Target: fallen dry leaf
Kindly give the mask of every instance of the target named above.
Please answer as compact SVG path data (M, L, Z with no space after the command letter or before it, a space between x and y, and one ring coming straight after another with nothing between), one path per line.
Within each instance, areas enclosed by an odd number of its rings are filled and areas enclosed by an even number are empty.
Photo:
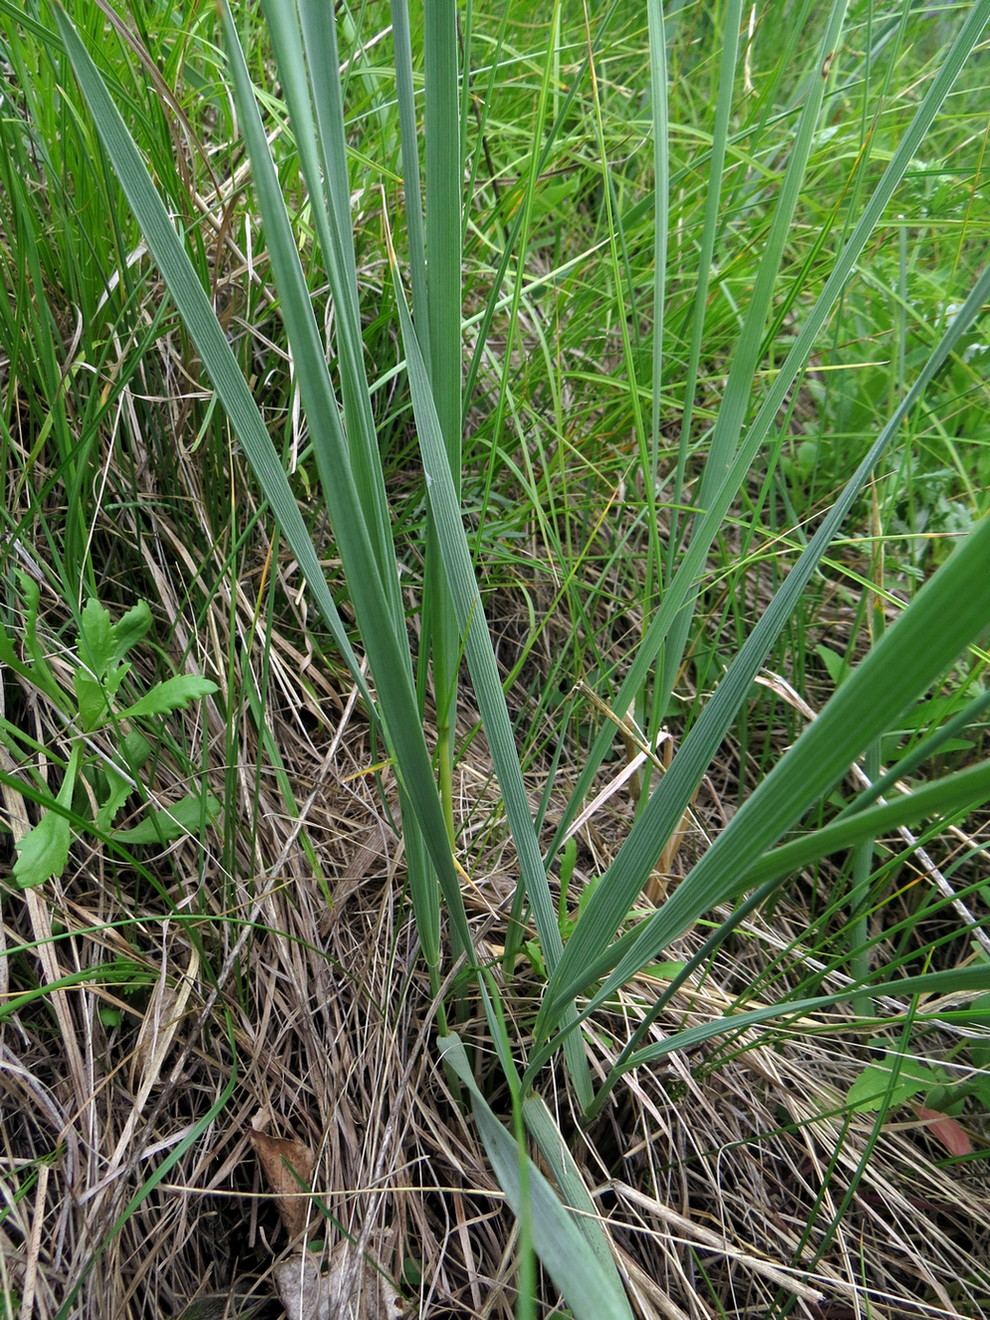
M319 1258L305 1251L295 1253L275 1267L275 1278L280 1299L286 1312L287 1320L330 1320L330 1295L326 1277L322 1276Z
M391 1257L393 1234L385 1229L370 1233L363 1258L355 1271L355 1246L346 1240L338 1243L331 1252L330 1269L327 1284L333 1307L333 1314L343 1320L402 1320L405 1313L401 1296L385 1274L376 1266L376 1262Z
M338 1243L331 1252L328 1271L323 1273L319 1258L311 1252L298 1251L276 1267L275 1276L280 1298L289 1320L374 1320L404 1320L405 1313L402 1299L396 1288L375 1265L376 1259L390 1257L391 1234L385 1231L371 1233L364 1258L356 1266L354 1245L346 1241Z
M307 1145L292 1139L271 1137L266 1133L252 1129L249 1135L290 1240L294 1240L306 1230L309 1198L302 1188L311 1188L315 1162L314 1153Z
M919 1118L923 1120L929 1133L953 1156L964 1156L973 1153L972 1142L967 1132L956 1120L940 1112L918 1105L916 1111Z

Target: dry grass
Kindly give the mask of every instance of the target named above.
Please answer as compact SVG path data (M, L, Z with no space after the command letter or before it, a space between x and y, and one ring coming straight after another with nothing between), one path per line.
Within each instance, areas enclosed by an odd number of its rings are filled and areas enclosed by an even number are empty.
M136 967L130 988L87 981L8 1006L2 1025L3 1284L21 1295L22 1320L155 1318L177 1314L189 1298L242 1285L273 1300L272 1270L287 1246L283 1229L250 1147L253 1128L300 1141L316 1154L309 1232L326 1259L348 1233L403 1287L407 1315L512 1317L515 1230L476 1136L435 1057L429 983L417 957L388 772L369 774L376 752L353 694L289 639L307 620L287 612L265 638L248 575L225 595L221 573L210 586L214 607L193 633L182 546L161 515L157 542L142 541L159 611L173 621L174 664L193 664L225 682L222 656L239 654L243 672L270 673L266 730L244 712L232 740L218 700L180 733L218 793L235 793L237 837L213 837L202 857L186 842L147 862L154 886L93 847L58 884L5 899L3 933L18 979L50 984L123 955ZM710 1050L630 1074L591 1129L583 1132L549 1073L546 1096L594 1191L640 1315L696 1320L784 1313L821 1320L850 1317L977 1316L985 1305L988 1183L981 1161L950 1163L919 1121L903 1110L876 1132L869 1115L847 1116L843 1096L866 1057L830 1043L837 1020L794 1024L786 1038L753 1032L717 1059ZM458 771L471 918L494 958L504 942L510 869L482 737L474 737ZM802 974L802 913L797 906L743 927L703 981L684 991L653 1029L655 1038L720 1013L780 953L785 977ZM658 988L643 977L596 1023L588 1045L593 1069L603 1077ZM574 884L605 866L629 824L629 807L620 793L584 828ZM21 692L20 720L47 745L62 735L42 693ZM499 1075L480 1019L457 1021L482 1085ZM709 832L734 796L734 774L710 780L697 807ZM522 979L509 1004L521 1040L541 987L534 972L529 1004ZM154 787L162 801L179 792L181 770L163 755ZM296 600L291 565L273 564L284 608ZM279 789L273 747L298 802L293 815ZM191 504L199 499L195 465L182 465ZM252 554L263 569L266 541L259 529ZM690 934L670 956L686 956L701 938ZM210 654L195 651L192 636L210 639Z
M33 891L3 886L0 976L0 1291L19 1298L18 1320L169 1320L197 1297L243 1290L277 1320L275 1272L290 1243L251 1139L257 1130L297 1141L314 1155L311 1195L298 1192L314 1256L353 1285L340 1314L378 1320L381 1302L360 1266L363 1251L398 1285L407 1317L508 1320L516 1314L517 1229L462 1100L437 1059L435 1005L407 897L394 782L350 680L323 647L294 563L281 554L236 449L198 443L199 368L177 336L156 340L161 378L137 370L108 423L90 549L111 609L148 599L165 654L143 657L148 683L162 672L206 673L220 693L174 718L148 788L162 805L182 797L194 770L223 804L222 830L142 856L144 871L125 865L98 842L75 850L65 876ZM645 1320L793 1317L807 1320L897 1320L990 1315L990 1181L983 1158L953 1160L906 1105L875 1126L872 1114L849 1114L845 1096L870 1054L840 1014L761 1030L629 1073L594 1123L583 1127L566 1080L547 1067L540 1084L606 1224L637 1314ZM533 806L543 799L558 722L531 695L552 689L566 702L559 661L575 647L620 675L644 622L621 563L625 426L612 465L579 512L590 525L574 590L587 613L571 615L537 516L481 568L497 659L516 679L508 701L524 735ZM807 976L817 957L808 913L822 898L796 884L771 915L752 915L650 1029L654 1041L718 1016L772 972L777 999ZM485 744L467 694L461 706L455 807L469 918L497 976L516 876ZM666 893L728 819L752 777L745 751L728 742L693 804L693 819L655 884ZM604 1079L661 986L643 975L589 1023L586 1047L594 1076ZM582 827L570 898L608 866L629 830L636 807L624 788L609 794ZM54 756L68 747L65 721L42 690L8 680L4 718ZM494 1110L508 1113L504 1083L481 1010L463 986L454 1022ZM32 461L39 502L22 486L7 516L38 529L38 544L22 549L44 562L44 527L65 522L65 492L43 454ZM755 617L775 586L756 570L739 597L732 579L709 596L712 635L735 606ZM522 955L505 1007L523 1044L545 983ZM66 686L64 599L45 587L41 613L54 669ZM216 293L259 271L227 232L217 238ZM559 820L583 745L575 736L557 765L545 821ZM285 356L230 302L226 325L247 334L260 373ZM559 444L585 480L580 433L608 420L588 405ZM844 641L853 620L840 590L823 601L821 626ZM2 808L16 840L34 819L32 806L7 787ZM540 340L524 314L513 349L520 363ZM933 1058L942 1058L969 1028L928 1037ZM687 959L708 932L694 929L664 955ZM980 1154L990 1145L990 1119L965 1119ZM13 436L8 452L28 464L35 436ZM389 474L394 493L422 498L401 468ZM552 1285L543 1280L540 1315L561 1314ZM564 525L570 493L549 487ZM842 976L822 967L823 989L840 989ZM100 969L124 962L124 979L101 978ZM15 391L10 417L32 415ZM782 748L790 732L771 727L767 739ZM292 427L291 463L306 439ZM108 370L124 374L129 344ZM604 793L622 760L598 777ZM689 666L677 690L692 695ZM337 567L323 537L330 580Z

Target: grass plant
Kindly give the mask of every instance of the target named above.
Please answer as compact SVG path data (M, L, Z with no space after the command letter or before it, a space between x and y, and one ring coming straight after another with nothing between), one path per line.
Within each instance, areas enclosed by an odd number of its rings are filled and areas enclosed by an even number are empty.
M607 1317L990 1315L990 1280L979 1247L988 1145L986 1025L990 1016L985 742L990 560L987 358L985 43L990 0L955 9L836 0L781 21L773 5L504 6L290 4L110 8L99 0L0 2L0 255L10 296L1 312L5 628L0 773L10 845L0 969L5 1124L0 1313L49 1319L180 1314L201 1290L287 1313ZM260 1179L247 1135L292 1138Z

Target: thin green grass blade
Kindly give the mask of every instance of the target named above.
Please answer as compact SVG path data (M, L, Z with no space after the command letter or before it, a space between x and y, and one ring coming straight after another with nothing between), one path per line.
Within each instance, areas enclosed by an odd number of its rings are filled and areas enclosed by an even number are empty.
M667 581L674 577L676 561L681 545L680 517L676 509L683 501L685 474L693 423L711 274L713 268L716 235L723 218L721 203L726 154L729 143L743 0L729 0L722 23L722 54L719 71L719 88L710 158L698 263L698 287L694 298L690 340L683 392L684 407L671 497L672 509L666 569ZM666 122L654 112L653 134L655 142L666 140ZM669 662L661 681L662 691L672 690L676 670ZM660 399L659 380L654 376L654 410L658 408ZM657 188L663 183L658 173Z
M931 124L990 20L990 0L977 0L947 55L834 266L831 273L743 439L728 474L695 525L677 573L668 584L662 602L617 694L610 701L614 710L625 711L636 698L680 611L693 600L711 547L790 390L807 363L827 319L854 271L868 240L922 144ZM613 742L613 729L605 727L594 742L549 851L552 857L559 851L568 828L588 795L595 777ZM715 746L731 724L730 716Z
M392 0L391 6L397 102L399 112L401 155L412 296L412 314L425 359L430 361L429 317L427 313L426 248L423 227L423 208L413 72L408 0Z
M427 489L450 593L503 800L519 866L521 882L530 903L547 968L555 967L564 947L558 920L530 809L514 735L466 539L459 506L430 389L430 383L392 257L396 294ZM582 1104L591 1100L590 1077L580 1041L575 1037L566 1043L568 1065Z
M563 947L556 914L533 823L491 638L472 566L453 481L449 474L441 430L432 398L428 373L416 337L395 268L397 299L427 487L464 648L518 856L522 878L529 896L548 967L556 965Z
M426 263L425 280L430 351L426 360L447 462L459 504L461 482L462 382L462 151L459 101L457 12L452 0L425 0L423 11L424 28L425 238ZM442 802L452 843L454 836L452 769L460 644L455 613L452 608L431 507L429 511L423 600L424 646L421 664L431 657L437 746L436 758Z
M696 788L761 667L866 480L903 421L908 416L980 312L990 294L990 269L985 271L927 363L802 554L724 676L654 792L589 903L566 950L558 974L561 979L581 973L577 970L588 965L600 966L604 948L622 924L664 846L685 811ZM557 994L553 977L547 993ZM693 883L693 872L681 889Z
M253 455L252 465L260 485L287 542L313 592L314 599L364 696L370 701L367 688L290 487L255 402L167 212L153 186L142 159L95 66L62 8L56 5L54 13L62 40L105 146L150 249L203 360L212 364L211 377L237 435Z
M530 1202L529 1211L534 1249L577 1320L632 1320L632 1313L614 1265L606 1268L597 1250L589 1250L587 1237L538 1168L526 1157L526 1177ZM474 1080L464 1048L459 1038L453 1034L438 1041L443 1056L470 1094L474 1117L493 1168L513 1212L520 1218L526 1211L518 1145L495 1116Z
M654 224L654 270L649 483L650 498L655 502L661 425L664 360L663 356L670 215L669 112L668 97L667 42L662 3L658 0L650 0L648 7L648 35L650 55L650 93L653 139L656 216ZM657 572L662 573L662 566L658 563Z
M658 204L654 228L654 260L652 378L652 412L648 431L643 413L633 347L633 326L638 319L635 308L636 294L628 263L628 254L623 217L618 209L614 186L610 177L598 76L595 63L591 61L591 98L596 150L602 175L607 248L610 259L616 328L621 342L625 376L630 386L628 393L632 428L638 450L646 536L642 590L644 601L654 601L662 568L659 518L657 514L657 475L659 466L662 353L664 330L666 255L669 218L669 172L667 168L666 75L666 48L661 4L652 2L648 9L648 29L651 58L650 83L655 130L654 161Z
M583 259L579 257L561 265L553 272L523 285L522 274L507 295L501 295L514 256L527 248L521 236L532 215L526 204L534 185L528 183L522 206L517 209L505 239L503 250L492 280L492 294L481 313L467 324L478 323L476 347L467 372L464 388L464 399L472 400L495 315L517 304L517 285L522 285L524 294L531 297L545 284L579 265ZM591 56L585 56L579 71L570 79L567 89L558 102L557 114L543 144L527 164L528 178L535 181L546 167L555 143L566 126ZM535 117L535 126L544 124L546 112L541 81L541 90ZM548 51L546 78L551 77L554 62L552 49ZM599 28L595 49L607 30L607 19ZM509 326L515 327L515 316L510 313ZM559 12L559 2L554 8L554 16ZM551 26L555 27L556 20L552 15Z
M615 970L592 1002L600 1002L702 914L738 891L739 880L768 848L796 823L805 811L832 787L871 738L877 737L946 670L990 621L990 603L984 586L990 578L990 521L980 523L929 582L756 790L663 907L637 930L637 937L616 965L612 950L600 943L611 938L606 924L591 928L578 945L581 923L550 981L535 1029L539 1039L555 1030L557 1016L586 985L613 966Z
M646 1046L630 1058L622 1071L653 1063L677 1050L688 1051L703 1043L727 1032L735 1032L778 1019L801 1018L850 1001L863 992L863 985L857 984L835 994L796 1001L784 1001L744 1013L729 1015L680 1032L668 1039ZM872 997L895 996L899 999L916 995L945 997L973 995L990 989L990 964L981 963L961 968L919 975L899 980L866 983L866 988ZM952 1012L941 1008L930 1015L916 1014L917 1019L930 1021L951 1020Z
M764 334L772 313L777 280L786 245L790 241L794 215L805 178L828 81L820 77L810 81L782 183L766 247L759 260L755 284L712 433L697 496L697 505L706 510L729 472L743 430L764 345ZM693 616L693 606L689 600L673 622L665 642L664 679L672 685L683 656ZM848 0L833 3L820 43L817 67L826 67L830 53L838 47ZM671 692L665 688L660 695L665 708ZM695 528L703 519L694 517Z
M459 94L456 6L449 0L424 0L423 14L425 35L425 126L426 208L425 229L430 355L428 362L433 396L457 493L460 489L461 385L462 375L461 272L462 258L462 157Z
M397 629L403 616L381 464L366 372L351 222L344 123L337 72L338 61L333 14L324 6L301 0L298 20L293 6L264 0L263 6L310 199L314 223L327 264L334 303L336 339L340 362L339 377L346 429L343 433L365 524L373 547L383 589ZM313 443L320 463L325 426L313 426ZM314 416L331 422L328 399L323 397ZM325 369L326 351L317 332L324 377L329 378ZM227 38L228 50L235 39L231 21ZM306 70L313 70L313 99ZM241 63L240 47L230 58Z

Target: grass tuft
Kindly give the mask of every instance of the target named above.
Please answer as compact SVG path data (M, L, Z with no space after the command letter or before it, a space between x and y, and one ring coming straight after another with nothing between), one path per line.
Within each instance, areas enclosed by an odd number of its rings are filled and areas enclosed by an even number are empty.
M0 1319L355 1315L685 1317L990 1316L984 1234L990 1098L986 746L990 453L986 367L986 0L939 10L846 0L781 16L772 4L502 7L273 5L169 7L0 0L0 483L0 831Z

